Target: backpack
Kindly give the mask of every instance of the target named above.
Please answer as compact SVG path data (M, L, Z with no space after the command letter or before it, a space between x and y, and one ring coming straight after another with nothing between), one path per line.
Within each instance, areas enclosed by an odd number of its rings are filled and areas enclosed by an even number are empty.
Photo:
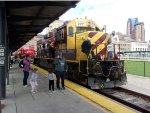
M81 46L81 51L84 53L86 53L86 41L84 41Z
M21 68L24 68L24 64L22 59L19 64L20 69Z
M80 50L84 53L89 53L92 47L92 45L90 41L88 40L86 40L82 43L81 48L83 50Z

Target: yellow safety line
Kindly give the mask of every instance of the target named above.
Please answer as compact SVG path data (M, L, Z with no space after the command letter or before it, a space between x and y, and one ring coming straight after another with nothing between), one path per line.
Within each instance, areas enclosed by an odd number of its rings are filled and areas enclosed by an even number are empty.
M77 60L66 60L67 62L78 63L80 62ZM44 59L48 59L55 60L53 58L41 58ZM37 57L36 56L36 58L37 58Z
M31 64L30 67L33 68L37 68L38 72L39 72L46 77L48 76L48 71L45 70L37 66Z
M113 102L115 101L112 101L101 95L90 90L88 90L88 89L76 84L71 82L67 80L65 80L65 85L69 88L88 98L89 99L98 104L115 113L137 113L134 111L126 108L122 105L118 105L120 104Z
M67 80L65 80L65 86L77 92L81 95L100 105L114 113L136 113L136 112L132 110L125 107L126 106L120 105L120 104L108 99L109 98L104 97L104 96L97 93L86 88L72 82ZM36 66L32 65L30 66L32 67L36 67L40 73L41 73L45 76L49 75L47 74L49 73L45 70Z
M78 96L86 101L95 107L101 110L105 113L110 113L110 111L103 107L101 107L96 103L85 97L81 95L77 92L76 92L73 90L68 88L69 91L74 93Z

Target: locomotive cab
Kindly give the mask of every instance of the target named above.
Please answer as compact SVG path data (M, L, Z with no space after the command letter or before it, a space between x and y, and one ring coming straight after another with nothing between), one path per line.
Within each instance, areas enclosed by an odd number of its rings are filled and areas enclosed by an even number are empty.
M74 60L87 60L87 59L86 55L82 52L81 47L82 43L89 37L91 38L91 42L93 46L92 49L92 51L95 53L93 54L98 56L103 55L101 56L106 55L105 50L106 49L105 45L107 44L108 38L109 37L107 37L105 32L95 31L98 30L99 30L95 23L91 20L85 19L76 19L67 24L67 50L72 51L76 52L75 53L74 58ZM105 49L102 51L100 50Z

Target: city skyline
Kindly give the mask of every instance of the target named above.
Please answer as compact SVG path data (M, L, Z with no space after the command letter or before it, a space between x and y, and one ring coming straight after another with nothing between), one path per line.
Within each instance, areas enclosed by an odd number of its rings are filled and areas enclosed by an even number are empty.
M109 33L114 30L117 32L119 31L120 32L124 34L126 34L126 32L127 22L128 18L138 18L138 20L144 22L145 30L145 39L147 42L150 38L150 33L147 31L150 30L150 17L148 17L146 12L150 9L150 8L147 1L145 0L105 0L81 0L73 10L73 8L68 11L63 15L60 18L60 20L71 20L77 18L84 18L86 17L93 20L101 27L104 25L106 25L107 29L106 29L108 33Z
M130 38L136 41L145 41L145 32L144 23L143 22L139 22L138 19L139 18L128 18L127 25L127 35L131 37Z

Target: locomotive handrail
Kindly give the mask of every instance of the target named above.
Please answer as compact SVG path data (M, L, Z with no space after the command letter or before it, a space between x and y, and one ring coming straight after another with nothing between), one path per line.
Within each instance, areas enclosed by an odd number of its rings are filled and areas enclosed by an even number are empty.
M79 60L79 72L81 72L80 67L80 63L81 53L80 51Z

